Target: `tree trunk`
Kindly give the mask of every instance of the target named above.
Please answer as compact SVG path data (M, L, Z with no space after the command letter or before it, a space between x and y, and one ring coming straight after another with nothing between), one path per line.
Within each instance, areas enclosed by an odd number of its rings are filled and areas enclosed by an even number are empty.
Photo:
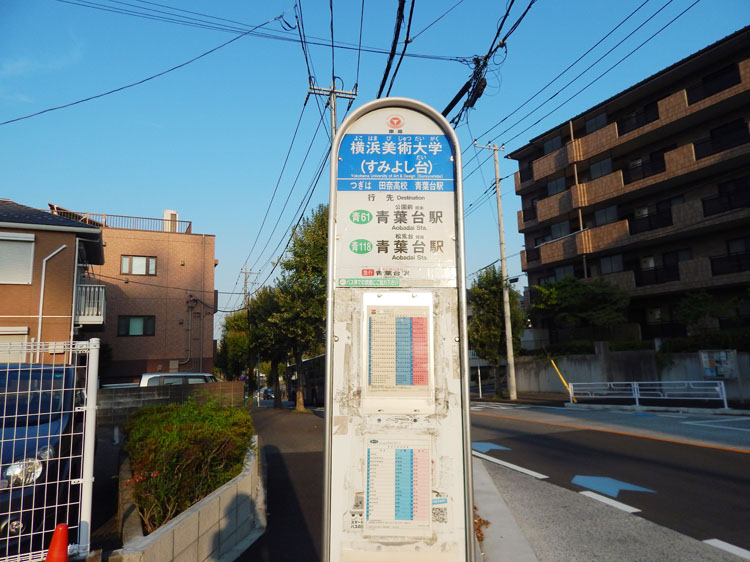
M296 345L293 349L293 353L295 361L295 367L297 374L297 386L296 405L295 410L300 412L305 410L304 399L304 394L305 384L302 366L302 352Z
M270 376L272 377L274 392L274 408L279 409L282 407L282 403L280 393L280 388L278 372L279 362L278 360L271 360L271 372Z

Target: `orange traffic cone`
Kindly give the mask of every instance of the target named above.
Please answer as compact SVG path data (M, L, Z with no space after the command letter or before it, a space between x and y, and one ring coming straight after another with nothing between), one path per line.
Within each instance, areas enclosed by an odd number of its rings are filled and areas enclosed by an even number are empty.
M68 562L68 526L64 522L56 526L45 560L45 562Z

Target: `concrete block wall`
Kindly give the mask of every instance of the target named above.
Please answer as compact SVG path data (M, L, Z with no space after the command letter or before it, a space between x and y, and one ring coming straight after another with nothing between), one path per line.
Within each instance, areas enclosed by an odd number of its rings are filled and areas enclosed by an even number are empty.
M139 533L140 525L130 525L131 534L123 536L124 547L107 555L110 562L229 562L235 560L262 535L266 526L266 505L262 463L258 455L259 448L256 437L246 457L243 471L236 477L146 537Z
M705 380L698 353L671 354L670 363L660 371L657 366L655 352L648 350L610 352L600 347L598 354L586 355L570 355L553 359L567 382L701 381ZM518 392L555 393L567 393L565 387L547 358L520 356L515 359L516 380ZM750 353L740 352L738 356L739 379L728 379L724 381L729 400L750 400L750 368Z
M153 405L185 402L191 396L199 396L204 393L226 400L231 405L236 406L242 404L244 399L244 382L238 381L203 384L183 385L171 385L155 387L109 388L99 389L97 393L97 426L122 425L130 414L143 407Z

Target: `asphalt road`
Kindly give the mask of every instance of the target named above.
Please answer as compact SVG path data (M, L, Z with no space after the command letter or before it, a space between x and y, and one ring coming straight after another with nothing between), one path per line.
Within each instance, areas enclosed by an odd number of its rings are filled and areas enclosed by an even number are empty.
M592 491L642 511L635 516L700 540L717 539L750 551L750 417L579 411L569 409L475 404L472 408L472 439L475 450L483 450L487 456L547 475L547 482L575 492ZM242 555L240 561L281 561L316 562L320 560L323 466L323 412L300 414L267 408L253 408L253 418L268 465L268 528L264 536ZM593 524L580 520L556 520L555 526ZM623 552L630 552L631 545L624 545Z
M716 539L750 550L750 449L745 445L750 431L750 418L720 416L608 412L566 412L559 409L480 406L474 406L472 418L472 440L475 448L494 458L546 475L550 483L579 492L589 490L640 510L639 516L699 540Z

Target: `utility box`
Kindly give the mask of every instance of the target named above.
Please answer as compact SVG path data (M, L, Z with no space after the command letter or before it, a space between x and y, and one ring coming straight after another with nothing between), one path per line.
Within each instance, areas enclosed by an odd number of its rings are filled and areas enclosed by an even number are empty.
M389 98L366 103L345 120L335 137L331 161L326 372L326 454L323 559L332 562L473 562L473 526L463 223L460 149L453 129L437 111L413 99Z

